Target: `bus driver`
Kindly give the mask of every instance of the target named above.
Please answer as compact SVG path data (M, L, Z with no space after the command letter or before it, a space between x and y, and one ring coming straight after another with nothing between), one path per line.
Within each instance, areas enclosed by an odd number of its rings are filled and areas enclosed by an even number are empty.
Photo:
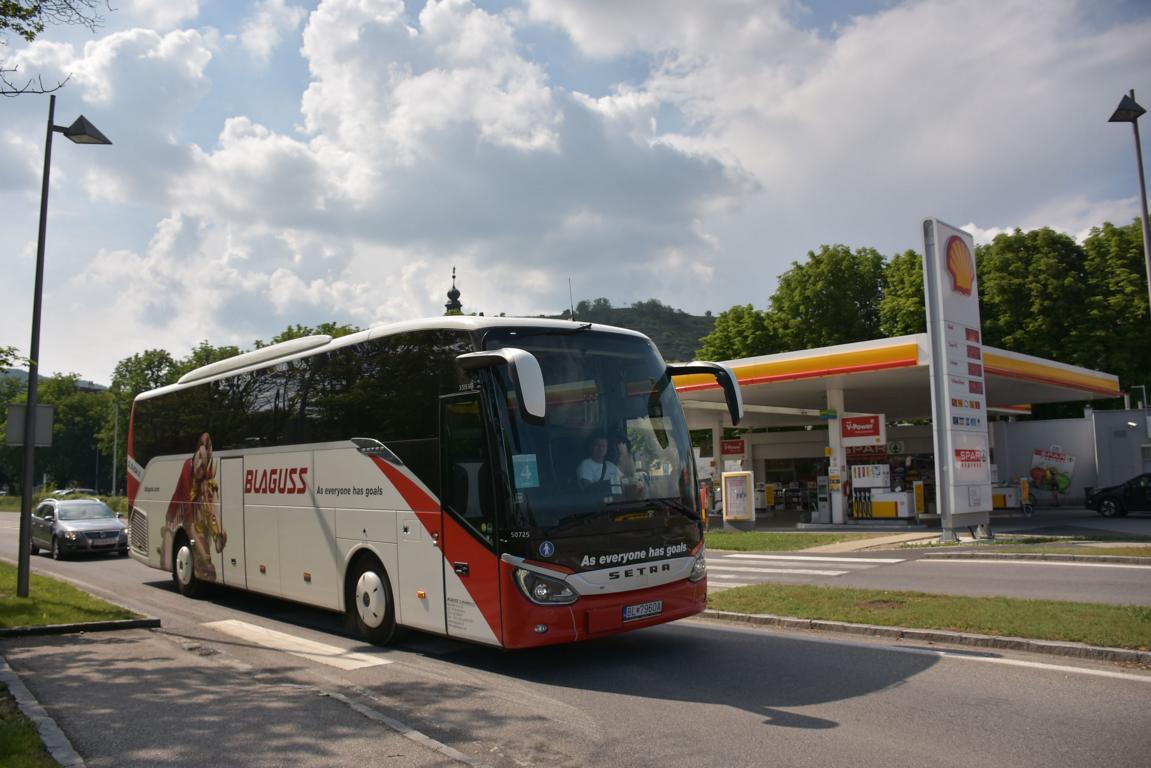
M643 485L633 484L631 476L625 476L619 465L607 459L608 441L606 435L599 433L592 437L589 444L590 455L581 461L577 468L577 481L583 490L602 483L609 487L611 495L624 495L630 498L637 498L642 494ZM619 461L630 469L632 465L626 442L619 439Z

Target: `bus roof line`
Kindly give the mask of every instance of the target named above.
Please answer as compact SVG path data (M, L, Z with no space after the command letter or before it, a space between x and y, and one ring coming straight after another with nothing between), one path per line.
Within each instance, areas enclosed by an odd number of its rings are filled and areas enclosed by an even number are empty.
M199 367L183 375L177 383L184 384L258 363L266 363L299 352L328 344L333 338L329 335L312 335L288 340L244 353Z

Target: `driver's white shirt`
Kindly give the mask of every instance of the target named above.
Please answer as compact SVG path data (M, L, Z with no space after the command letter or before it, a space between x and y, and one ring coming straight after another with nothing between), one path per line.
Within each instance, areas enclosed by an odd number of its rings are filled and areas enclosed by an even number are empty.
M590 457L584 459L577 468L577 480L595 483L602 479L614 485L622 483L622 474L618 467L610 461L596 462ZM603 469L606 463L606 471Z

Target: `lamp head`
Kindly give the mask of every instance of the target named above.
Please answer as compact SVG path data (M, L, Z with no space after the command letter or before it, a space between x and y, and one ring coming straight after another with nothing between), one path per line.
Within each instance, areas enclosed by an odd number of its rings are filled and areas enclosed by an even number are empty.
M1109 120L1109 122L1136 122L1139 117L1144 114L1146 110L1139 105L1134 99L1134 91L1132 90L1130 94L1124 96L1119 105Z
M65 137L78 144L94 144L109 145L113 143L82 115L69 126L61 131Z

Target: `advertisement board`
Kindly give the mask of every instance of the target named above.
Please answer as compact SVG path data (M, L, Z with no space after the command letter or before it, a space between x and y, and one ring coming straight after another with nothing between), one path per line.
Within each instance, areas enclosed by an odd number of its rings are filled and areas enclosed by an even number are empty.
M745 452L744 443L744 439L729 439L720 441L721 447L721 455L726 456L742 456Z
M847 448L860 446L887 445L885 418L880 414L871 414L846 417L840 419L840 425L842 445Z
M955 528L988 526L992 504L990 459L978 289L973 239L968 233L931 218L924 221L924 280L930 359L934 443L937 466L937 497L944 539L955 539Z
M1075 465L1075 456L1064 452L1061 446L1053 445L1048 449L1035 449L1033 453L1031 468L1029 473L1032 484L1038 489L1048 490L1064 493L1070 488Z
M742 472L723 472L721 481L723 518L725 522L733 521L754 522L755 516L752 489L752 472L740 471Z

